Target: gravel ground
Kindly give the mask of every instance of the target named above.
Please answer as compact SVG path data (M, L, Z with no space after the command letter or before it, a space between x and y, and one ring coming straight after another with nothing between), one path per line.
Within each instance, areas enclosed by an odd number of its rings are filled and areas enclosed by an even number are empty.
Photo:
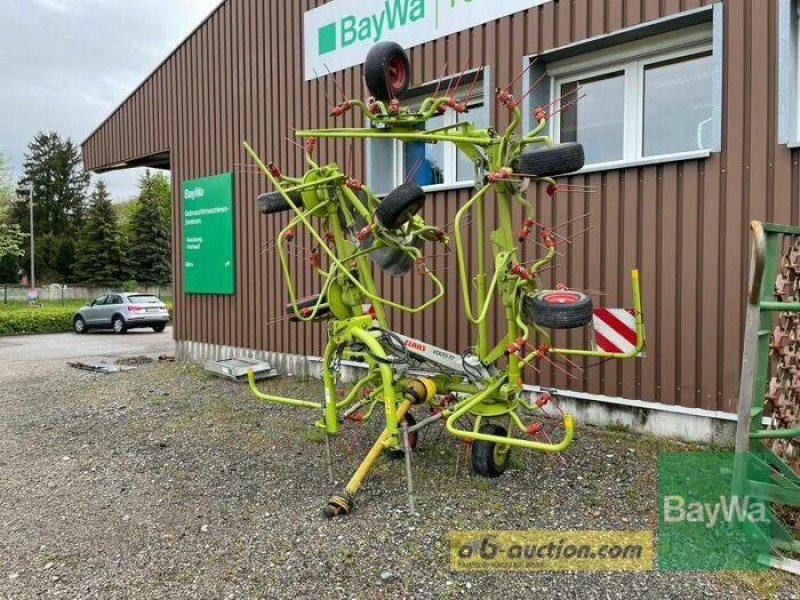
M419 514L408 515L402 462L380 461L357 496L355 514L329 523L319 512L330 493L320 436L314 431L312 412L258 403L240 384L212 378L197 369L172 363L141 364L136 370L106 376L74 370L59 362L47 361L0 370L0 597L131 598L697 598L797 598L797 580L772 574L758 578L704 574L634 573L453 573L449 567L447 533L452 529L654 529L656 524L656 453L672 443L582 427L563 464L540 454L516 452L510 472L494 481L472 476L465 468L460 445L430 428L424 432L414 458ZM348 478L372 440L375 426L350 424L334 442L338 479ZM319 399L320 383L281 379L263 384L274 392Z

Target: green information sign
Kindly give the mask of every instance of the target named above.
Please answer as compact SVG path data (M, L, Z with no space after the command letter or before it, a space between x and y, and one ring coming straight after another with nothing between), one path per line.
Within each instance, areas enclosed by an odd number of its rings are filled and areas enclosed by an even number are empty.
M183 182L183 233L184 255L184 293L225 294L234 294L235 287L233 212L233 173L225 173L219 175Z

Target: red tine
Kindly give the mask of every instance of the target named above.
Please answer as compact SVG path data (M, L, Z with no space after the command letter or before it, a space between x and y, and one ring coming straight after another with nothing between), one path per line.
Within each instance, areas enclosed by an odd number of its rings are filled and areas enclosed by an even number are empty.
M325 67L328 73L331 77L336 88L340 93L344 102L346 102L348 99L343 89L339 85L337 80L326 64L325 63Z
M470 60L468 59L465 63L463 68L460 74L453 87L453 92L455 95L455 93L460 85L464 75L468 69Z
M464 102L465 106L468 105L472 97L475 85L483 70L483 65L481 65L477 71L468 91L466 98Z
M532 85L525 93L522 97L515 101L516 105L521 104L528 95L548 76L547 73L543 73Z
M527 71L531 69L536 62L536 58L530 62L528 66L523 70L509 83L503 88L503 92L508 92L512 87Z
M303 150L305 153L305 147L301 144L287 136L284 137L287 141Z
M577 217L573 218L554 227L550 230L552 231L556 229L559 229L580 219L586 218L591 214L587 212Z
M572 239L587 232L592 229L592 225L576 233L571 236ZM555 242L555 244L561 243L562 240L558 240L560 241ZM570 243L572 242L568 240L566 240Z
M564 360L571 366L574 368L578 369L580 371L584 371L584 369L577 364L566 356L567 355L560 354L559 356Z
M548 434L544 428L542 428L541 431L547 440L548 444L552 444L552 439L549 434ZM566 465L566 461L563 457L560 452L557 452L556 454L558 458L562 463L564 465Z
M549 251L550 248L543 244L535 240L533 240L534 244L535 244L540 247ZM557 251L555 251L555 254L563 258L565 256Z
M527 362L522 362L523 367L528 367L534 370L537 374L541 374L541 371L531 362L529 361L525 361Z
M434 98L438 97L438 93L440 89L442 81L443 81L447 67L448 64L446 60L441 72L439 80L432 96Z
M576 380L580 380L574 375L553 360L549 358L546 354L542 354L541 357L548 362L554 367L563 373L569 378L578 381Z
M579 96L572 101L566 104L561 105L559 109L550 113L550 118L560 113L574 105L580 100L587 96L584 94Z
M352 175L353 171L352 170L354 166L354 140L350 140L350 144L347 171L348 174Z
M579 85L572 90L564 94L545 105L539 108L545 109L556 104L566 97L571 95L583 88Z
M327 93L327 81L326 81L322 83L321 88L325 97L327 106L328 105L332 105L334 104L330 99ZM319 80L319 76L316 71L315 69L312 69L316 79Z
M405 183L407 183L413 179L417 171L421 165L424 159L424 156L418 159L414 164L409 172L406 176Z

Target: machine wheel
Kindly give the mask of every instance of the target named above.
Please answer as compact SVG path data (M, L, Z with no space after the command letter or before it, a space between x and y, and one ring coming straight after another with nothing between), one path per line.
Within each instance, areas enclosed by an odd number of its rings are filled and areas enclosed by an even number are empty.
M276 191L262 194L257 197L257 202L261 213L266 215L275 214L293 209L280 192ZM295 191L288 194L292 201L295 205L302 204L301 193Z
M390 247L382 247L368 253L369 258L385 273L393 277L400 277L409 272L414 265L412 257L402 250ZM363 250L368 250L374 243L374 236L372 234L359 241L353 235L351 239ZM418 236L413 236L410 240L406 240L406 244L421 250L423 247L425 240ZM357 231L361 229L366 225L366 221L359 215L356 219L354 230Z
M405 454L401 448L400 450L392 450L388 451L388 457L391 459L399 459L404 458ZM416 424L416 420L411 413L406 413L401 422L405 422L410 428ZM409 445L412 450L416 448L418 437L418 432L409 433ZM402 442L402 436L401 438L401 444Z
M422 208L425 200L425 193L421 187L414 183L410 182L401 185L390 192L382 201L375 210L375 215L382 225L390 229L397 229L403 225Z
M164 331L166 327L166 326L165 322L164 324L159 324L152 327L152 328L156 333L160 333Z
M497 477L503 474L509 462L511 450L511 446L506 444L476 440L472 444L472 449L471 454L473 469L479 474L486 477ZM479 432L481 433L503 437L507 437L507 432L505 428L495 424L487 423L480 427Z
M409 88L411 77L411 68L409 59L403 48L395 42L385 41L376 44L370 49L364 64L364 80L371 95L377 100L387 102L394 98L402 99Z
M312 309L317 304L320 294L309 296L304 298L298 299L297 305L299 309ZM295 314L292 302L286 304L286 314L290 316L289 320L296 322L300 321ZM326 307L318 310L316 314L316 318L319 319L329 316L330 312L330 308ZM326 302L326 298L322 298L322 303Z
M81 334L85 334L89 328L86 327L86 323L82 316L78 315L73 319L73 327L76 333Z
M112 328L116 334L122 334L126 333L127 329L124 319L120 315L116 315L112 320Z
M582 145L576 142L569 142L546 148L528 151L521 154L518 158L517 172L523 176L552 177L574 172L583 168L585 161L584 151Z
M572 290L553 290L540 292L534 296L526 298L524 302L529 303L527 310L528 316L537 325L554 329L571 329L586 326L592 321L593 311L593 304L591 299L587 294Z

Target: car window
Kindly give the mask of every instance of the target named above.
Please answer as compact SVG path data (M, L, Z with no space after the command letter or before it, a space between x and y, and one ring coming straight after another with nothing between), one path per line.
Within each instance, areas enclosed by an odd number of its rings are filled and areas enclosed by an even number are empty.
M128 299L129 303L136 304L160 304L161 300L157 297L152 295L128 295Z
M97 306L95 305L100 305L104 304L106 297L106 295L101 295L99 296L93 300L91 304Z
M119 296L113 295L108 295L105 301L105 305L113 305L121 303L121 298L120 300Z

